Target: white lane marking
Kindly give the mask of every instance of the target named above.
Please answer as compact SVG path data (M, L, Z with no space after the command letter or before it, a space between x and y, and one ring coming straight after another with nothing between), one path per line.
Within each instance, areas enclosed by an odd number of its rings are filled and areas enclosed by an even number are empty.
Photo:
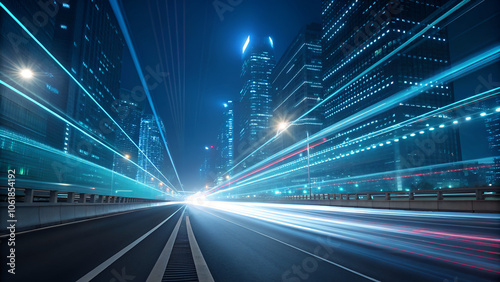
M183 213L180 217L176 225L165 246L160 255L151 272L146 281L147 282L154 282L161 281L169 260L180 226L183 218L184 210Z
M185 207L181 207L167 218L155 227L139 238L114 255L102 263L94 269L78 280L76 282L85 282L89 281L94 278L100 273L108 267L122 256L138 244L155 231L165 223L177 213L181 209Z
M186 221L188 237L191 250L193 257L198 278L199 282L214 282L214 280L207 265L202 253L197 242L193 231L190 223L189 216L186 216Z
M169 205L175 204L179 204L181 202L174 202L163 205L140 208L123 212L115 213L108 215L107 215L80 220L54 225L52 225L35 229L18 232L16 232L16 236L17 235L39 231L53 228L60 227L73 224L81 223L89 221L101 219L109 217L121 215L129 213L157 207L163 207ZM3 238L9 237L9 234L3 234L5 235L0 235L0 239Z
M297 247L275 238L268 235L252 229L234 222L224 218L205 210L205 212L210 214L221 219L236 225L246 229L263 236L278 242L292 248L314 257L320 260L336 266L340 268L345 270L374 282L380 282L380 280L378 280L369 276L363 274L354 270L339 264L331 261L307 251L299 248Z

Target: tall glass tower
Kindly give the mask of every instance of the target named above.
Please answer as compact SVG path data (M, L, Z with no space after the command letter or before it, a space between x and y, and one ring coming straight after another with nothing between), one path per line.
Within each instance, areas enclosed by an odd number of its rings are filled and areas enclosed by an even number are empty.
M66 43L61 45L58 51L61 55L61 59L74 77L80 81L87 91L89 95L74 83L69 84L68 92L67 113L71 116L84 128L104 143L114 145L115 129L111 120L102 109L116 118L116 102L119 94L121 81L122 57L125 42L116 18L108 1L95 1L85 0L63 4L58 13L56 21L57 28L55 34L55 39ZM65 129L65 133L68 139L63 150L105 167L111 168L113 164L113 153L97 143L91 141L68 125ZM94 100L101 106L95 105Z
M164 158L163 159L164 154L163 145L161 138L160 130L164 130L162 121L160 119L160 124L162 128L158 128L154 115L143 115L140 126L139 141L139 148L144 154L139 153L138 159L139 161L139 166L145 170L138 169L137 174L137 181L154 186L158 186L159 180L153 177L159 178L160 176L159 169L161 172ZM154 177L147 173L145 171L151 173Z
M219 150L218 155L219 160L218 163L218 169L220 176L227 171L233 167L234 139L234 123L233 102L231 101L226 102L228 103L224 103L223 122L221 130L218 137L218 146Z
M271 73L275 65L273 41L271 37L257 38L249 36L246 41L242 49L243 57L243 62L241 74L242 84L242 88L240 92L240 98L237 111L238 115L238 137L237 158L241 159L247 156L261 144L266 140L272 116ZM258 152L259 156L254 156L243 164L243 168L259 161L265 156L264 152Z
M139 134L141 122L142 111L138 104L134 102L125 100L118 100L117 107L118 114L117 121L120 127L127 133L128 137L119 129L116 133L116 137L115 142L117 150L126 157L125 159L115 154L113 168L115 172L128 176L129 178L136 179L137 167L132 162L137 163L138 159L138 150L135 144L139 144ZM127 95L130 95L129 91L124 89L119 90ZM128 138L130 137L133 141L133 142Z

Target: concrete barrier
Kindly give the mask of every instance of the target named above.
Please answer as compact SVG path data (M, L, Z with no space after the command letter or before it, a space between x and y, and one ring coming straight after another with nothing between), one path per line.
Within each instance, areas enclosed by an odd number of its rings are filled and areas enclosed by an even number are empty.
M17 203L15 212L16 226L16 231L20 231L64 223L99 216L127 211L159 206L167 204L167 202L161 203L87 203L81 204L59 203ZM0 215L0 234L7 234L7 227L8 213L3 211ZM0 205L0 210L6 211L7 207L5 202Z

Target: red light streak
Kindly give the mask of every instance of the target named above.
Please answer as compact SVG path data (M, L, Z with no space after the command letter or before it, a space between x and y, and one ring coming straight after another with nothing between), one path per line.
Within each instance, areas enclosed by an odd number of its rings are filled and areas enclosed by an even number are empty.
M238 181L256 173L261 171L289 158L305 151L309 148L310 149L315 147L327 141L324 137L323 140L313 145L306 146L305 148L293 153L283 157L267 165L249 173L236 179L217 188L213 190L209 191L206 192L209 194L204 194L204 196L208 195L222 188Z
M491 238L487 237L481 237L469 235L464 235L449 233L444 232L440 232L424 230L414 230L417 232L423 233L421 232L439 235L443 235L445 236L462 238L474 240L483 240L496 242L500 242L500 239Z

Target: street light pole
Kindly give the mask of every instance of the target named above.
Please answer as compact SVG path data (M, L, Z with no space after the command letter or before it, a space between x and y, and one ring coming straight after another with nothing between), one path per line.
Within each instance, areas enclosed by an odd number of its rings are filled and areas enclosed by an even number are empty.
M306 131L307 137L307 157L308 175L308 179L309 195L311 198L312 194L312 190L310 176L310 160L309 143L309 133L310 132Z

